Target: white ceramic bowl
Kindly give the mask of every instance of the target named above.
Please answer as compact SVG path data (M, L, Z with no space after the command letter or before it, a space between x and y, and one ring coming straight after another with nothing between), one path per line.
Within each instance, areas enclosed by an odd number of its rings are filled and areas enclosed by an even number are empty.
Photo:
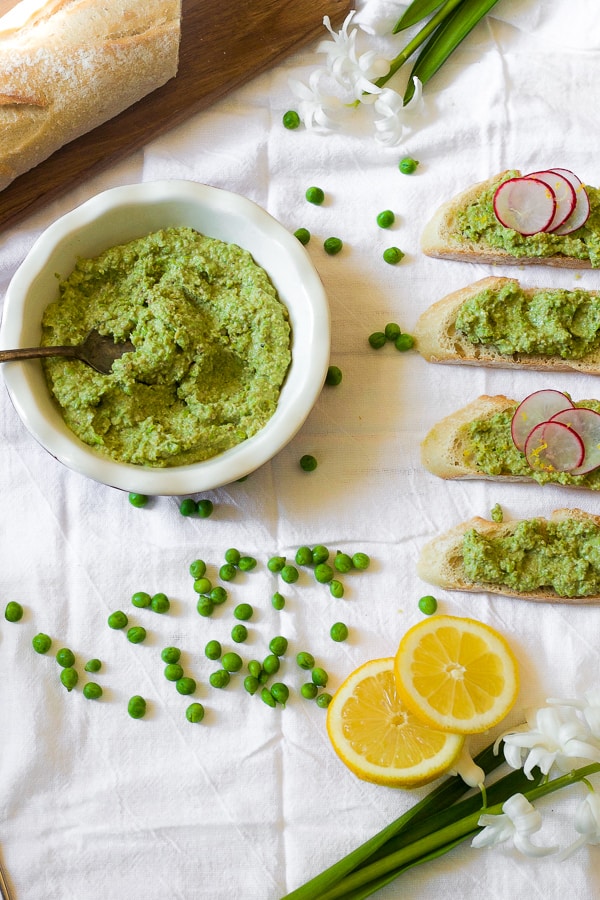
M121 489L151 495L180 495L201 492L242 478L269 460L290 441L309 414L323 386L329 360L330 340L329 308L321 281L303 245L269 214L253 202L233 193L194 182L176 180L141 183L106 190L57 220L40 236L11 280L6 296L0 334L0 346L4 349L39 345L41 338L41 320L44 308L58 296L57 272L63 279L71 273L78 256L93 257L108 248L169 226L189 226L209 236L240 245L266 270L289 312L292 329L292 360L275 414L260 432L232 449L200 463L164 468L146 467L116 462L81 442L66 426L57 405L50 395L39 360L3 363L3 376L16 411L29 431L48 452L69 468L95 480Z

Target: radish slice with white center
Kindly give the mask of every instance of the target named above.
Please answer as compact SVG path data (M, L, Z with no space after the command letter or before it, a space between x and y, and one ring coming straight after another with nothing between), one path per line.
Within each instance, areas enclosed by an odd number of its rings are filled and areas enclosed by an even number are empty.
M568 426L554 420L550 420L539 424L533 429L528 438L525 447L525 453L527 461L532 469L539 471L554 472L573 472L580 466L583 461L585 453L584 443L578 433Z
M556 209L556 199L553 191L542 181L532 177L511 178L500 184L494 193L493 204L495 215L502 225L526 236L544 231L550 224L554 217Z
M532 173L526 176L528 178L533 178L541 181L547 185L554 193L556 200L556 207L554 216L551 222L545 230L551 232L564 223L574 210L576 203L576 193L571 181L555 170L544 170Z
M560 225L553 229L552 233L559 235L566 235L571 233L584 225L589 217L590 213L590 202L584 185L580 183L575 189L575 196L576 200L574 209L564 222Z
M585 407L576 407L572 409L566 409L552 416L551 421L565 425L575 432L583 442L584 448L584 460L575 468L570 470L571 475L584 475L600 466L600 414L593 410Z
M511 422L511 432L514 443L519 450L524 451L526 441L530 433L537 425L550 419L557 413L568 408L573 408L573 404L567 395L559 391L551 389L546 389L534 392L524 399L516 409Z

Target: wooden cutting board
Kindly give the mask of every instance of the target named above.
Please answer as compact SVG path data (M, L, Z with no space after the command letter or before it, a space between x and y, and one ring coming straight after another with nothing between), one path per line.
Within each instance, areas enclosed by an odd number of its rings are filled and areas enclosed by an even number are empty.
M339 26L351 7L351 0L182 0L182 33L178 74L165 85L108 122L62 148L41 164L18 178L0 193L0 230L16 222L102 169L125 157L159 135L179 124L192 114L202 110L309 42L327 36L323 26L323 16L328 14L333 25Z

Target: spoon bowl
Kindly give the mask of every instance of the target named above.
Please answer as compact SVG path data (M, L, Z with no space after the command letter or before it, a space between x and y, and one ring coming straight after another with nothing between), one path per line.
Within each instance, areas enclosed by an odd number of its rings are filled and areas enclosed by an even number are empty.
M84 362L101 374L111 374L113 362L127 352L132 352L135 348L131 341L116 343L111 335L102 335L96 330L91 330L82 343L73 345L45 346L0 350L0 362L37 358L44 358L57 356L77 359Z

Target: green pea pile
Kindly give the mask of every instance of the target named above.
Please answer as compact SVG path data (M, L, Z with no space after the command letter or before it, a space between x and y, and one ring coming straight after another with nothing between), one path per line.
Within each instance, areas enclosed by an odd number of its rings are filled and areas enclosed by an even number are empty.
M380 349L389 342L393 343L397 350L404 352L411 349L414 345L414 339L411 335L402 332L400 326L394 322L390 322L385 327L383 331L377 331L370 334L368 338L368 342L373 349Z

